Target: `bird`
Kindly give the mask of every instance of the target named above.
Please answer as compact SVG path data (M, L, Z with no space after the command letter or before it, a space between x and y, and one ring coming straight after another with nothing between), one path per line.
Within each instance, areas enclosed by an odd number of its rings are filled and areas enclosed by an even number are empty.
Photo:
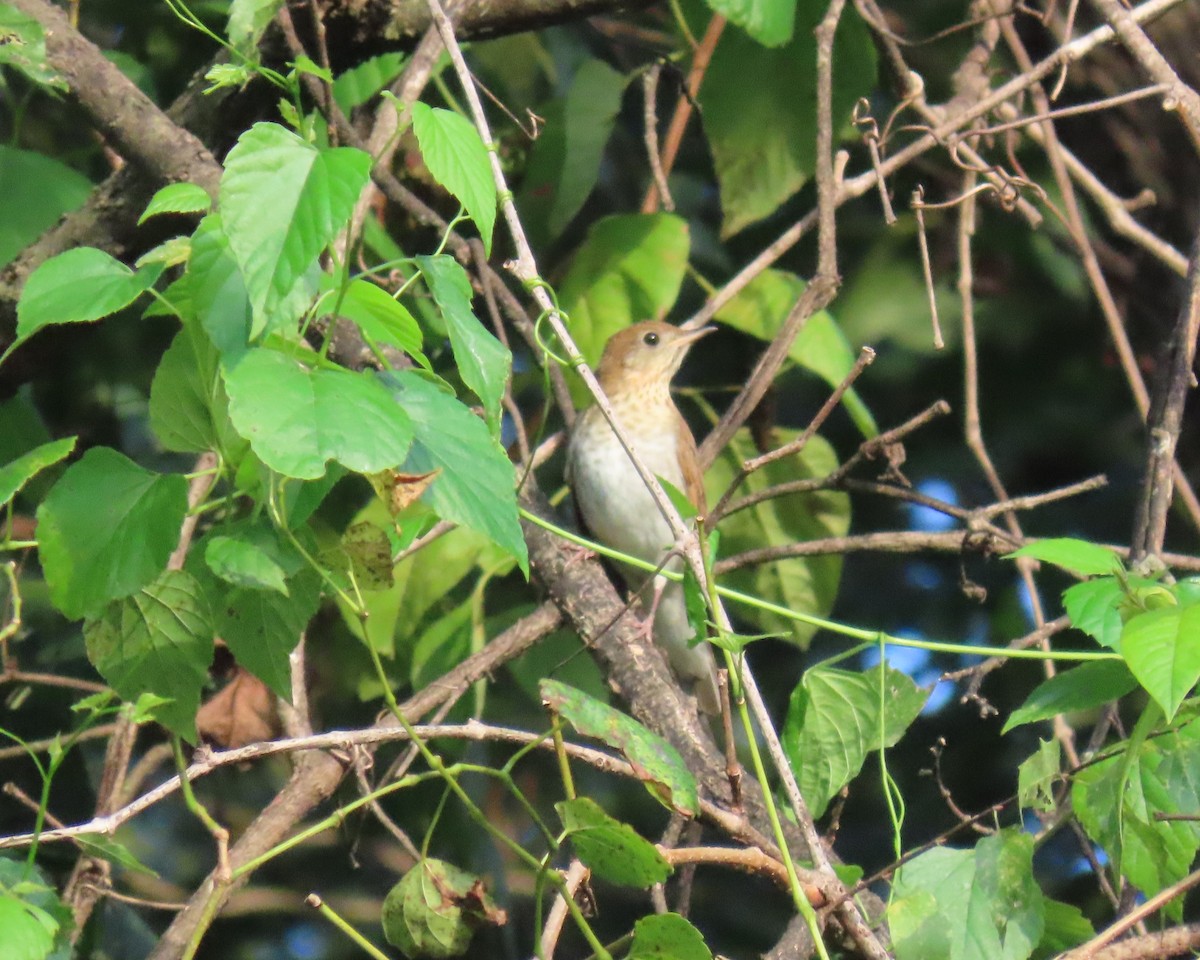
M700 514L706 509L703 477L694 437L671 397L670 386L692 344L716 328L683 329L661 321L643 321L619 330L606 342L596 376L623 430L647 470L685 494ZM593 404L578 417L568 446L567 475L582 522L601 544L651 563L659 564L675 542L671 528L600 408ZM700 708L711 715L720 712L715 662L708 642L689 645L695 633L688 620L682 584L657 575L641 592L643 604L650 609L647 624L657 645L664 650L675 673L695 690ZM631 587L646 577L645 572L624 565L621 574ZM664 569L681 571L682 560L674 556Z

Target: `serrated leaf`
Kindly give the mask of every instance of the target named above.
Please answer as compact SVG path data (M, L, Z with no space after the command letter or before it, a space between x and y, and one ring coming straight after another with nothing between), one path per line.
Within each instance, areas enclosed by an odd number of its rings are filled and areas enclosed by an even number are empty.
M333 96L341 111L348 115L357 107L365 103L389 85L399 76L408 56L398 51L389 51L370 58L340 74L335 80L333 86Z
M234 0L230 3L227 30L230 42L238 51L253 61L257 60L257 44L285 0Z
M225 375L231 422L265 464L285 476L314 480L324 475L328 461L332 459L357 472L372 473L401 465L414 436L411 421L374 374L327 368L309 369L280 351L258 348L248 350Z
M245 442L234 431L228 416L228 402L223 381L218 375L218 354L206 334L190 325L185 325L176 336L160 362L151 386L149 410L150 423L155 435L165 449L181 452L219 451L229 460L236 462L245 453Z
M712 960L713 955L705 943L702 935L690 922L675 912L644 917L635 924L628 956L630 960Z
M815 817L822 815L830 799L859 772L869 753L895 744L919 714L929 695L902 672L886 667L881 695L880 664L862 673L816 666L805 673L801 684L793 693L782 736L785 751L798 777L798 783Z
M415 439L402 468L409 475L441 471L421 497L439 516L474 529L516 558L523 572L528 576L528 554L517 511L514 466L481 420L462 404L413 372L404 372L383 378L411 419Z
M207 212L212 204L212 199L201 186L187 182L169 184L159 189L151 199L138 221L139 225L154 216L173 213L177 214Z
M57 222L62 215L74 210L84 203L92 188L92 183L80 173L58 160L33 151L22 150L6 145L0 145L0 197L5 197L4 216L0 220L0 266L4 266Z
M1101 576L1111 574L1122 567L1120 560L1112 550L1089 542L1073 538L1050 538L1031 543L1005 556L1005 559L1029 557L1055 565L1082 576Z
M110 448L94 447L64 473L37 510L39 551L52 602L70 618L97 615L109 601L126 597L150 583L162 571L177 542L187 505L187 481L183 476L158 474L144 469Z
M676 750L666 740L642 726L637 721L580 691L554 680L546 679L539 686L541 697L548 706L574 726L581 734L599 739L621 752L633 766L636 774L661 803L687 816L695 816L699 810L695 779Z
M381 919L386 939L410 957L446 958L465 953L475 928L484 924L503 925L508 918L487 893L480 878L442 860L426 858L419 862L392 888L384 902Z
M219 214L210 214L201 221L194 233L186 278L188 291L197 317L215 347L223 357L236 360L247 349L253 317L253 310L240 268L233 255Z
M432 107L420 102L412 104L413 128L420 146L422 158L433 177L461 203L479 230L486 253L490 256L497 201L496 187L493 179L487 150L475 128L467 119L451 111Z
M43 262L29 277L22 291L17 310L18 314L17 332L21 339L27 338L46 325L93 321L117 312L132 303L155 283L163 268L159 264L135 272L103 251L89 247L80 247L62 253Z
M1121 650L1131 672L1163 709L1168 722L1172 720L1180 704L1200 679L1200 606L1187 608L1167 607L1136 615L1126 624L1121 637Z
M1039 685L1019 708L1010 715L1001 732L1005 733L1021 725L1050 719L1059 714L1092 709L1120 698L1136 687L1137 681L1124 662L1117 660L1106 660L1086 663L1059 673Z
M631 827L611 817L594 801L585 796L555 804L565 830L580 861L599 877L613 883L643 889L664 881L672 872L671 866L651 843L643 838Z
M327 301L329 309L336 309L337 315L353 321L371 344L385 344L401 349L428 371L432 367L422 351L422 335L419 325L406 308L377 285L364 280L357 279L350 282L342 296L331 296ZM333 290L334 278L329 275L322 275L322 290Z
M314 268L318 256L345 226L368 179L372 161L367 153L350 147L318 148L276 124L259 122L242 135L226 159L220 190L220 206L223 225L233 256L241 270L255 314L251 337L257 337L268 325L272 314L292 293L298 281Z
M466 272L451 256L417 256L416 261L428 287L439 307L448 332L458 371L463 381L480 399L493 434L498 435L501 399L511 371L512 360L510 352L480 322L471 309L472 289Z
M273 590L287 597L288 591L285 571L267 551L251 541L227 536L217 536L206 539L205 561L216 576L232 585Z
M0 468L0 509L8 504L33 477L48 467L66 458L74 449L77 437L67 437L41 445Z
M1125 595L1120 583L1115 577L1100 577L1070 586L1063 594L1063 603L1073 626L1093 637L1099 644L1114 650L1118 649L1123 625L1119 607Z
M1094 936L1095 930L1090 922L1077 907L1046 897L1044 901L1044 928L1042 936L1033 955L1033 960L1047 960L1085 942Z
M213 653L213 630L206 599L197 581L184 571L165 571L157 580L127 598L111 603L99 619L85 623L84 634L89 660L123 699L133 701L146 691L171 700L156 711L160 722L190 742L196 742L195 717Z

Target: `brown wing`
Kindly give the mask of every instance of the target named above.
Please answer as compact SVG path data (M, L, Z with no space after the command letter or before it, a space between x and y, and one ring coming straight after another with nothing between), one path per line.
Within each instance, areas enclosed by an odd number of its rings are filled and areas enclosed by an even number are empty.
M676 411L678 436L677 449L681 464L684 482L684 493L702 515L706 510L706 494L703 481L703 475L700 469L697 446L690 430L683 417Z

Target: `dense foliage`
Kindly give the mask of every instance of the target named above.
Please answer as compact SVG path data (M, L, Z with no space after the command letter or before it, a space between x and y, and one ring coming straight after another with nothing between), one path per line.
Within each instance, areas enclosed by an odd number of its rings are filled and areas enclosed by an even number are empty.
M1200 589L1193 443L1184 418L1200 321L1200 12L1169 0L1016 7L1002 0L881 6L876 0L543 4L129 0L0 0L0 197L0 772L0 957L626 956L637 959L759 955L962 960L1179 955L1200 947L1185 894L1200 878ZM730 702L722 718L706 717L645 637L628 567L656 568L591 541L571 510L561 454L577 408L605 400L591 371L612 333L646 318L717 328L688 358L678 403L700 439L708 510L644 473L675 533L690 621L725 669Z

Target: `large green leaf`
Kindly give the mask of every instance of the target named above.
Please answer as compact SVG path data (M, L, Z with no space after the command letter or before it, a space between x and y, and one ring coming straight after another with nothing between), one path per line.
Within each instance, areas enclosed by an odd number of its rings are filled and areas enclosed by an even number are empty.
M38 473L68 456L74 449L76 437L69 437L43 444L0 468L0 508L5 507L19 491Z
M720 524L720 554L726 558L744 551L845 534L850 526L850 504L847 494L826 490L771 499L726 517ZM820 616L828 615L837 593L842 561L838 555L784 559L724 573L722 583L794 610ZM753 493L782 482L825 476L839 463L831 446L820 436L814 436L800 454L775 462L749 476L739 494ZM732 480L744 460L756 454L747 431L740 431L706 473L705 481L709 502L714 504ZM806 644L816 628L752 608L744 608L743 613L761 632L788 635L797 643ZM795 431L778 429L776 440L782 444L795 437Z
M1184 699L1200 679L1200 605L1183 608L1169 606L1137 615L1126 624L1121 637L1121 651L1133 675L1159 704L1170 722Z
M493 335L485 329L471 309L472 291L470 281L464 269L451 256L417 256L417 262L427 285L439 307L448 332L459 374L463 381L481 400L489 425L498 436L500 407L505 387L511 372L512 358L507 348Z
M689 234L686 220L671 214L638 215L613 215L594 222L559 288L559 302L571 319L571 334L589 364L596 366L606 340L615 332L637 321L662 318L676 301L687 266L689 251Z
M704 127L712 152L720 189L723 214L722 236L728 237L771 214L807 182L815 170L816 84L816 43L813 32L827 5L805 2L798 11L793 39L782 47L767 50L738 27L726 27L699 90ZM870 33L853 9L847 8L841 17L833 51L833 89L832 120L835 133L849 122L851 108L857 99L870 93L876 77L876 56Z
M414 441L403 469L408 473L419 474L441 470L422 498L439 516L477 530L517 559L523 571L528 573L528 555L517 512L514 469L510 460L479 418L461 403L415 373L405 372L386 378L413 425Z
M39 553L52 600L67 616L76 618L98 614L110 600L126 597L152 581L162 571L177 542L187 506L187 481L183 476L158 474L144 469L111 448L94 447L67 470L37 510Z
M221 451L227 459L236 461L245 451L245 441L235 433L228 417L228 400L223 382L218 374L218 355L207 335L193 323L184 325L161 360L152 383L149 410L151 427L165 449L182 452Z
M796 15L797 0L706 0L712 9L723 15L732 23L742 28L759 43L769 47L779 46L791 39ZM807 1L803 6L815 6Z
M332 87L334 99L343 112L348 115L357 107L363 105L398 77L407 60L407 54L397 51L389 51L370 58L338 75Z
M538 249L558 238L582 207L596 184L605 147L612 133L627 79L599 59L589 59L579 67L565 99L555 99L538 111L545 118L545 124L531 151L516 201L531 242Z
M1091 636L1101 645L1115 650L1119 648L1123 624L1119 606L1126 595L1116 577L1100 577L1070 586L1063 594L1063 603L1073 626Z
M1002 729L1003 734L1018 726L1051 718L1059 714L1093 709L1124 696L1136 686L1137 682L1124 662L1116 660L1085 663L1059 673L1038 686L1020 707L1011 714Z
M1007 555L1006 558L1029 557L1050 563L1082 576L1093 576L1111 574L1122 567L1120 560L1113 550L1082 540L1070 538L1050 538L1031 543Z
M111 603L99 619L86 623L84 633L89 659L109 684L124 700L133 701L146 692L171 700L156 709L157 718L167 727L190 741L195 741L195 716L213 653L213 629L206 599L196 579L181 571L166 571L152 583L127 598Z
M451 111L437 108L418 102L412 105L413 128L420 146L422 158L433 177L461 203L479 230L486 252L490 257L497 202L497 194L487 150L471 122Z
M768 342L773 339L805 289L805 282L793 273L771 269L761 274L716 314L716 319L742 332ZM857 357L837 322L827 311L820 311L809 318L790 346L788 354L791 360L819 376L832 387L839 385L853 367ZM873 416L852 387L843 397L842 403L865 437L874 437L879 431Z
M219 214L210 214L201 221L194 233L186 278L188 290L197 317L220 354L227 359L236 359L247 349L253 317L253 310L240 267L234 257Z
M789 761L797 773L800 788L815 817L822 814L831 798L860 771L869 753L895 744L919 714L929 694L901 672L888 667L881 678L882 667L878 665L862 673L818 666L807 671L792 696L782 738Z
M45 325L94 321L123 309L153 285L163 270L158 263L135 272L103 251L89 247L81 247L64 252L43 262L29 277L22 291L17 310L18 314L17 333L23 340Z
M974 851L937 848L927 851L899 868L888 915L897 960L1026 960L1043 934L1044 899L1032 875L1033 837L1010 829L980 840Z
M582 692L555 680L545 679L540 686L541 697L549 707L573 725L581 734L599 739L622 753L630 762L651 793L665 805L688 816L695 816L699 809L695 779L674 747L663 738L645 728L634 719Z
M356 471L369 473L398 466L407 454L413 434L411 421L374 374L327 368L310 369L280 351L258 348L250 350L226 373L232 423L264 463L285 476L315 480L323 475L331 458Z
M1200 745L1194 735L1141 741L1137 756L1130 758L1121 754L1083 768L1076 772L1072 793L1073 810L1090 838L1107 852L1117 873L1126 877L1147 898L1185 876L1200 845L1200 829L1195 822L1157 820L1156 813L1196 813L1200 804L1196 791L1195 770L1200 768ZM1178 918L1183 910L1178 900L1167 911Z
M169 184L158 190L151 199L138 221L139 226L150 218L164 214L195 213L207 212L212 204L212 199L203 188L193 183L182 182Z
M318 256L346 224L369 177L371 159L365 152L349 147L319 149L277 124L259 123L243 134L227 157L220 190L220 206L225 235L242 274L255 314L252 336L257 336L269 324L272 313L290 297L296 284L315 264Z
M430 369L430 365L422 350L422 333L417 322L406 308L378 285L362 279L353 279L339 295L336 288L336 278L329 274L323 274L321 280L322 292L327 294L326 307L356 324L364 337L372 345L389 345L405 352L426 369Z
M648 915L634 925L633 937L628 956L630 960L712 960L713 955L705 943L702 934L685 918L675 913Z
M664 881L673 870L653 844L643 838L631 827L611 817L594 801L586 796L555 804L565 830L580 861L597 876L612 883L644 889Z
M4 197L4 215L0 220L0 266L5 265L52 226L62 215L79 207L86 199L92 187L91 181L61 161L35 152L0 144L0 196Z

